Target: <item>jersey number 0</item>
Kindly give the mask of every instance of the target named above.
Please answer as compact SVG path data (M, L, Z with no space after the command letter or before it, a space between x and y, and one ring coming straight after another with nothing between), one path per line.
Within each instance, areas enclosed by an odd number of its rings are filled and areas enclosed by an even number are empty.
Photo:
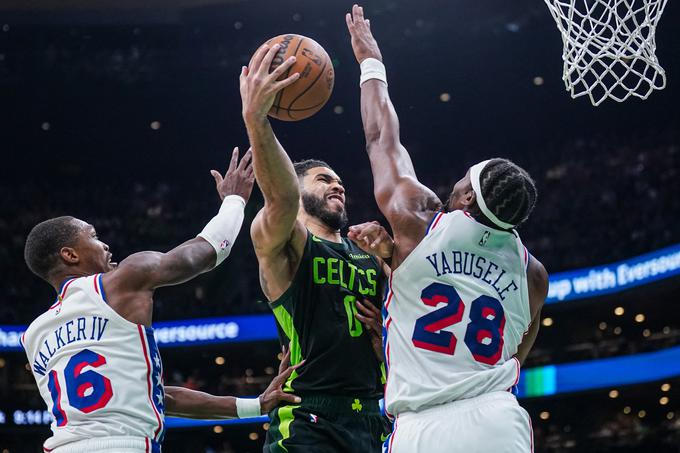
M453 286L436 282L427 286L421 293L421 302L430 307L435 307L440 304L444 306L417 319L415 324L412 340L414 346L431 351L451 355L455 353L457 339L452 332L442 330L462 321L465 305ZM496 364L501 356L503 344L503 331L505 323L504 309L498 299L483 295L471 301L470 318L464 338L464 342L471 352L476 361L490 365Z

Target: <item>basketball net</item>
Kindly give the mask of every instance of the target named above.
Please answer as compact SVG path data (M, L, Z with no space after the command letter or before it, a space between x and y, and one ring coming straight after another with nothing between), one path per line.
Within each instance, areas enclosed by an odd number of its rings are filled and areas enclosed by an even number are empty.
M587 95L595 107L609 98L621 103L633 95L644 100L655 90L660 90L666 87L666 75L656 56L655 30L668 0L544 0L557 24L563 39L563 79L567 90L575 98Z

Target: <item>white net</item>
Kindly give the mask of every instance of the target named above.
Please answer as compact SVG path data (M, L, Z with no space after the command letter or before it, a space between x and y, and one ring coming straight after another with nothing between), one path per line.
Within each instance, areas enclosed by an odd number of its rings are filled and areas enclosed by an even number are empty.
M621 102L633 95L645 100L653 91L665 88L667 77L656 56L655 31L667 0L545 0L563 37L564 83L573 98L588 96L595 107L608 98Z

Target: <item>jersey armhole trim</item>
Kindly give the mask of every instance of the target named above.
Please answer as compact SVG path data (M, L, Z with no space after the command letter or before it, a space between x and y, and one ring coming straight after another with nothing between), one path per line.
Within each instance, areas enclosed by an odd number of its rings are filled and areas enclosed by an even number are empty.
M307 229L307 237L303 253L300 259L300 262L294 276L293 277L289 286L278 298L273 301L269 301L269 305L272 309L277 307L284 303L297 288L298 279L300 275L300 270L302 266L304 261L308 256L311 250L312 233Z
M94 277L94 287L96 292L100 295L102 299L107 305L109 304L104 290L102 279L102 273L101 273Z
M426 230L425 236L426 235L427 236L437 225L444 214L444 213L440 211L435 214L431 220Z

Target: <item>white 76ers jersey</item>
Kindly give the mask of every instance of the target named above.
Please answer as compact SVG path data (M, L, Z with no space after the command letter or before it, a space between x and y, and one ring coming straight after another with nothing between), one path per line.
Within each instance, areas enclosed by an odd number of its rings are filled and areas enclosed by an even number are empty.
M384 306L384 336L388 375L385 391L386 409L389 415L424 409L432 406L496 391L510 390L519 380L519 362L513 357L531 321L526 274L528 254L515 232L506 232L486 227L461 210L446 214L438 213L432 221L423 240L392 274Z
M45 452L81 440L117 437L138 438L148 452L159 451L164 432L164 397L161 360L153 333L153 329L132 323L124 319L107 304L101 274L68 280L64 283L57 302L46 312L33 321L24 334L22 342L42 397L53 415L51 427L53 434L44 444Z

